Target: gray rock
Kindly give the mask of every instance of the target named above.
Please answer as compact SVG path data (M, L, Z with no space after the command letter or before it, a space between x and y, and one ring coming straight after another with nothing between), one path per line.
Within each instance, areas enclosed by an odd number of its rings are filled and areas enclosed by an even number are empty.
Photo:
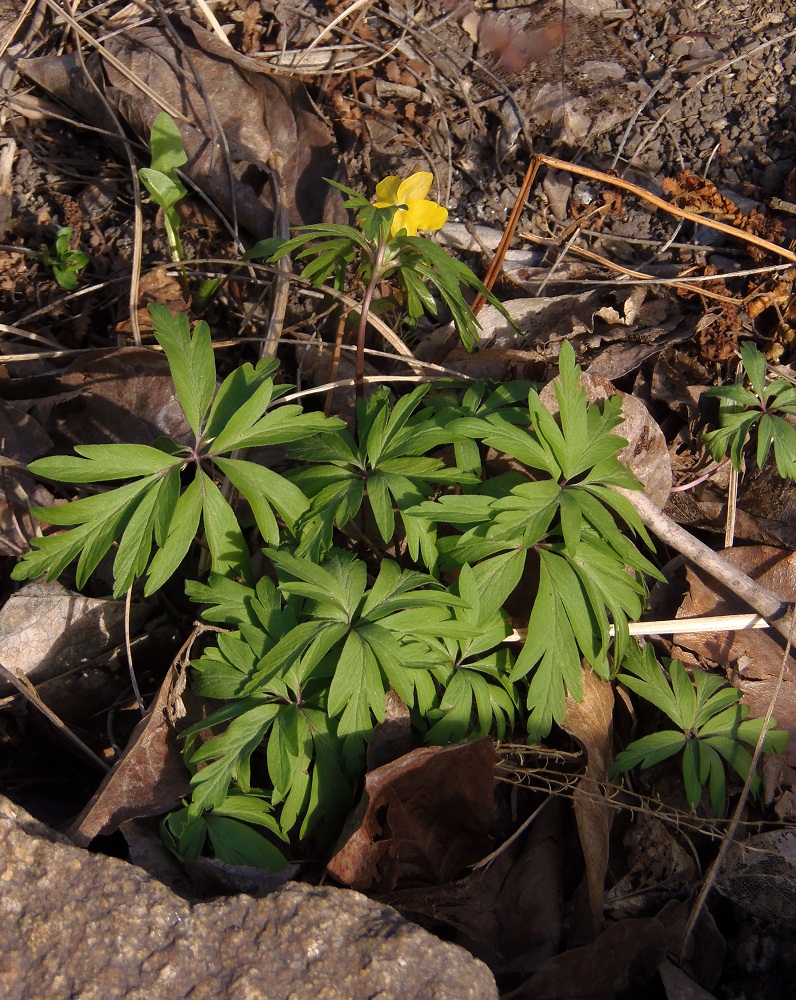
M398 912L351 891L292 883L260 900L243 895L190 904L131 864L78 849L0 795L0 995L7 1000L118 1000L210 1000L366 1000L497 1000L497 989L489 969L456 946L445 943L399 916Z

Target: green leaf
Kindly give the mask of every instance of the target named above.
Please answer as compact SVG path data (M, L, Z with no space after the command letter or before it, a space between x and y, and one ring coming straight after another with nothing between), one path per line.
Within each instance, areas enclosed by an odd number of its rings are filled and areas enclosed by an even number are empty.
M495 611L503 607L509 597L519 584L526 561L526 552L521 548L491 557L477 564L472 571L482 597L484 611Z
M626 660L623 664L623 670L618 679L626 686L657 707L679 726L681 717L680 708L668 680L667 675L657 660L652 646L647 644L639 658Z
M76 557L80 557L77 573L80 588L111 545L121 534L144 494L159 485L159 476L150 476L107 492L53 508L33 508L32 514L42 520L59 524L78 524L82 526L57 535L31 539L32 548L14 568L11 578L19 580L32 578L46 573L49 579L55 579Z
M167 211L187 195L187 190L177 177L154 169L145 167L139 169L138 174L153 202Z
M266 828L272 833L284 840L284 834L274 816L271 804L260 795L252 793L248 794L233 790L222 803L213 810L212 816L223 816Z
M386 689L373 652L357 633L351 633L346 640L329 691L328 712L333 717L339 717L338 732L339 736L354 735L365 736L373 730L373 720L382 721L384 717Z
M703 394L706 397L717 397L723 400L727 400L738 404L742 407L759 407L760 401L758 397L752 392L737 383L724 386L706 388Z
M168 848L181 860L193 860L200 855L205 845L207 834L207 824L202 816L192 815L187 808L182 808L168 814L161 823L161 835Z
M113 445L86 445L74 447L78 457L68 456L52 456L36 460L29 464L29 469L33 474L61 482L78 483L90 483L126 479L166 472L180 465L180 461L158 449L149 446L132 444L117 444Z
M271 387L271 398L275 398L277 393L270 377L278 366L276 359L263 359L255 368L249 362L235 369L227 376L217 392L206 421L204 432L204 442L213 442L242 408L247 405L263 384L267 382ZM256 413L257 418L264 413L265 406ZM250 426L251 421L245 425Z
M382 539L386 544L391 541L395 528L395 522L392 504L384 477L376 475L367 478L367 495Z
M609 778L613 779L617 774L627 771L640 764L645 768L650 767L678 753L686 745L686 739L683 733L671 730L666 730L653 733L631 743L626 750L618 754L609 773Z
M547 561L542 559L540 563L539 585L527 629L527 639L518 657L511 675L514 682L532 672L527 698L528 707L531 711L528 720L529 741L537 741L548 735L554 721L559 724L564 720L567 692L579 701L582 697L582 671L576 642L564 603L556 592Z
M701 769L700 762L700 741L695 739L686 740L682 763L682 770L686 797L692 810L696 809L700 801L702 784L700 773Z
M282 853L264 837L248 826L235 819L225 817L216 810L205 817L208 832L216 857L227 864L264 868L273 871L280 871L287 863Z
M259 241L248 251L243 254L241 258L242 261L254 261L272 258L286 241L279 237L270 237Z
M763 448L761 456L760 442L766 435L773 442L775 460L780 477L796 480L796 429L786 419L773 415L765 414L760 422L758 448L758 465L761 469L768 456L768 447Z
M152 125L150 135L151 157L151 168L165 173L169 173L187 162L182 136L174 120L165 112L161 112L157 117Z
M198 439L201 433L201 426L214 395L216 384L216 369L209 327L203 320L197 323L191 336L188 319L185 314L174 314L165 306L152 303L148 307L152 320L155 337L166 354L177 394L189 425Z
M221 805L227 797L230 782L234 779L245 793L250 787L250 758L269 730L279 710L279 706L270 704L259 705L242 711L238 704L234 704L229 712L238 712L222 735L212 737L190 756L189 762L194 765L208 761L213 761L196 772L191 780L192 792L191 810L195 814ZM199 724L200 729L213 723L211 718Z
M202 482L197 475L177 501L165 543L156 553L151 562L144 592L146 596L150 596L162 587L178 568L196 537L202 512Z
M696 724L697 707L695 690L682 662L678 660L672 660L669 673L679 718L675 721L686 731L692 730Z
M739 346L743 366L755 394L762 400L765 390L766 362L765 356L752 341L742 341Z
M202 500L203 520L206 538L212 559L212 571L221 574L229 573L243 577L247 582L251 582L251 557L242 535L238 522L232 509L223 497L211 478L200 469L197 475L200 485Z
M122 535L113 565L114 579L114 597L119 597L128 590L136 579L143 575L150 560L153 536L157 514L157 507L165 480L161 480L143 496L135 511L130 518Z
M309 507L309 502L299 488L282 476L264 467L248 461L216 458L215 463L220 470L248 501L265 543L276 548L280 542L279 529L273 513L274 509L291 529L295 522Z

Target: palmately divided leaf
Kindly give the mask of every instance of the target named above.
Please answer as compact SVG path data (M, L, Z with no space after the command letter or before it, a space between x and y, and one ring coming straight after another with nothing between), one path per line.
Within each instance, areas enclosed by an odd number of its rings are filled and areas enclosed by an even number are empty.
M656 764L679 752L686 745L686 739L683 733L672 730L666 730L653 733L633 742L628 748L617 755L608 777L613 777L617 774L627 771L638 765L645 767L651 767Z
M539 586L528 625L528 635L511 675L512 682L532 672L527 698L527 703L530 713L527 724L529 741L540 741L549 733L553 723L562 723L565 714L567 692L578 701L582 698L582 671L576 642L565 606L556 591L545 559L540 560Z
M49 579L55 579L75 558L80 557L78 569L78 588L82 585L113 543L121 534L143 497L151 490L159 488L162 478L156 474L104 493L50 508L33 508L32 513L39 519L51 523L64 525L77 524L81 526L57 535L31 539L32 548L14 568L12 578L17 580L30 579L46 573Z

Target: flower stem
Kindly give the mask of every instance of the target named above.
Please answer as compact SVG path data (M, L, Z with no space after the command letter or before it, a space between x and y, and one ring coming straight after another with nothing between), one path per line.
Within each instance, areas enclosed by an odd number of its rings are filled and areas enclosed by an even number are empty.
M369 310L377 284L381 278L386 244L386 238L381 234L373 261L371 277L367 287L362 301L358 331L355 370L355 393L357 398L362 398L364 394L364 357L365 339Z

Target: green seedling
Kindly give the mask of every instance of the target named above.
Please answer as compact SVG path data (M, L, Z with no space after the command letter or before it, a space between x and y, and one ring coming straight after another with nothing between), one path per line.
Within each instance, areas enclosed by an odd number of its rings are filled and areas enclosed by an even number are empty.
M739 347L743 368L749 383L749 388L735 384L708 389L704 395L720 397L719 417L720 427L703 435L703 441L712 457L720 462L728 452L734 469L740 472L745 447L753 430L757 431L756 462L761 470L768 459L772 444L778 473L781 477L796 480L796 429L786 417L796 415L796 386L781 378L766 384L766 358L752 341L744 341Z
M711 803L717 815L724 815L727 797L726 765L730 766L744 782L747 778L753 759L747 747L755 748L761 734L763 719L749 719L750 707L740 703L740 693L722 678L697 669L691 679L680 660L664 660L666 670L656 660L652 647L647 645L641 655L626 661L619 676L621 682L662 711L678 727L652 733L632 743L616 757L610 777L629 770L638 765L647 768L682 752L682 773L687 798L692 810L698 806L704 785L709 785ZM772 720L763 742L763 752L781 753L787 740L786 732L775 731L776 721ZM752 793L758 793L762 784L756 775L751 784Z
M182 137L174 120L163 111L154 121L150 132L151 166L139 169L139 177L154 203L162 209L169 250L173 261L180 264L185 258L182 242L179 234L180 220L176 208L177 203L186 196L187 190L176 174L176 169L187 163Z
M78 275L90 262L90 257L84 251L70 248L73 227L63 227L57 231L55 242L52 248L42 245L39 256L42 262L52 270L53 276L61 288L70 291L77 287Z

